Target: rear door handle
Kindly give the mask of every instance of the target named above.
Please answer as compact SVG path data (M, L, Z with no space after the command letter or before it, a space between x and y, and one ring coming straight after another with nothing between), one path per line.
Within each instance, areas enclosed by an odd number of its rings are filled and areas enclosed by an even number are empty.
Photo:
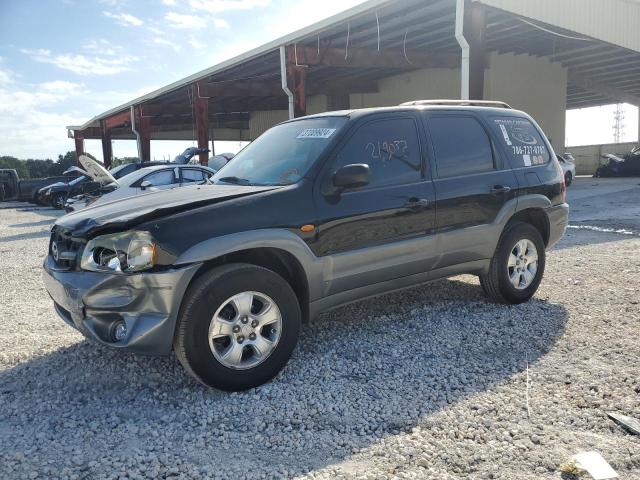
M496 185L491 188L490 192L493 194L499 194L508 193L511 189L511 188L507 186L497 185Z
M430 203L431 202L427 199L410 198L406 204L405 205L406 208L415 209L421 208L425 208L429 207Z

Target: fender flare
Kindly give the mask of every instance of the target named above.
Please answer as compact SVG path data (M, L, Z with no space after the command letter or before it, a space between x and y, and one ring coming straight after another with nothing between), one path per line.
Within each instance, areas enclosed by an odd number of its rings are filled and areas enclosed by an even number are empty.
M283 229L261 229L235 233L212 238L199 243L191 247L179 255L174 265L181 265L206 262L234 252L263 248L269 248L281 250L290 254L299 262L306 276L309 289L309 299L313 301L322 295L324 273L327 266L326 259L316 257L305 242L289 230Z

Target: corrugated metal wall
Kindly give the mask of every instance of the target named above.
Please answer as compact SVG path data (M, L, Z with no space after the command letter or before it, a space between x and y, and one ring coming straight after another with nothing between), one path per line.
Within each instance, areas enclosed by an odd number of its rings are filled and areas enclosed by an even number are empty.
M273 110L271 111L259 111L251 112L250 121L250 139L254 140L267 130L277 124L287 120L288 118L288 110Z
M560 27L617 45L640 52L640 1L636 0L474 0L484 4L505 10L532 19Z

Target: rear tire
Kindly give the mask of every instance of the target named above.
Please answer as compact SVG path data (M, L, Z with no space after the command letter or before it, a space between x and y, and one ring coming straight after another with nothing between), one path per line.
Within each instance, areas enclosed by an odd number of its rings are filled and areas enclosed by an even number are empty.
M297 343L301 320L301 313L297 298L290 285L281 277L269 269L247 264L230 264L218 267L204 274L191 285L185 295L180 311L174 339L174 350L179 361L188 372L206 386L228 391L246 390L266 383L279 373L288 361Z
M518 221L508 224L500 239L490 265L488 274L480 276L480 282L485 294L498 303L518 304L528 301L536 292L543 277L546 258L545 245L541 235L537 229L530 224ZM535 265L532 258L536 259Z
M573 178L571 173L569 172L568 171L565 175L565 184L567 187L571 185Z

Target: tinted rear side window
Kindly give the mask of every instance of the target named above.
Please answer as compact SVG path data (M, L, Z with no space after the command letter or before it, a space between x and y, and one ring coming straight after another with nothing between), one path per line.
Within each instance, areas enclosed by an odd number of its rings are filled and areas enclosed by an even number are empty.
M429 118L429 125L435 153L438 176L441 178L480 173L494 170L494 161L491 143L486 132L482 126L475 118L468 116L442 116Z
M337 156L333 172L345 165L361 163L368 164L371 170L371 182L369 187L396 185L420 181L422 177L422 169L419 138L415 121L410 118L392 118L370 122L360 127L341 149Z
M508 116L502 117L491 117L490 124L495 133L496 137L500 138L513 168L524 167L539 165L546 163L550 160L550 153L542 137L536 128L528 119Z

